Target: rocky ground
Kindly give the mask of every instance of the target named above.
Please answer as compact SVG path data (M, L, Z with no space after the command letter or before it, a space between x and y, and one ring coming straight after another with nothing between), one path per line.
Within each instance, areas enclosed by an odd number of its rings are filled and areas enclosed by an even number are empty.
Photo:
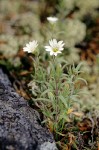
M45 128L41 126L38 112L28 106L27 101L16 93L9 80L6 74L0 68L0 150L57 150L57 149L54 142L52 134Z

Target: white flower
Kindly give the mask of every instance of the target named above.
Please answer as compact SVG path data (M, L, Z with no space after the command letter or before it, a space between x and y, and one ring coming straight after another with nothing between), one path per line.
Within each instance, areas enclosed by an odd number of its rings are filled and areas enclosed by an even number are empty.
M29 43L25 45L27 46L23 48L23 51L30 53L33 53L36 49L38 45L37 41L33 40L35 41L29 42Z
M47 17L47 20L51 23L53 24L58 21L58 18L56 17Z
M50 55L55 55L56 57L58 53L62 53L61 52L64 48L63 49L64 44L63 41L56 42L58 41L55 39L53 39L49 41L49 46L45 46L45 50L50 52Z

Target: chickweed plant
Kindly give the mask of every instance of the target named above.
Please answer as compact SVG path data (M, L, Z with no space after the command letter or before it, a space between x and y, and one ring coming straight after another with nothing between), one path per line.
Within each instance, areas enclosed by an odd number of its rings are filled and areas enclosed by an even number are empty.
M28 42L30 43L25 45L27 46L22 49L28 53L32 53L31 58L32 56L34 68L33 79L28 85L31 89L32 93L32 98L35 104L41 111L44 117L44 119L42 123L45 123L50 130L54 134L56 141L58 140L58 136L62 134L65 129L66 122L70 119L69 118L70 114L72 113L74 108L73 107L74 102L78 103L79 96L80 90L81 92L80 85L80 80L84 81L85 80L79 77L79 76L81 72L80 69L82 64L81 63L77 66L75 68L75 65L70 66L66 60L65 61L63 57L59 57L63 52L65 45L66 44L62 41L58 41L55 39L50 39L48 45L44 47L46 53L50 54L50 56L48 60L46 58L45 62L41 62L41 57L43 57L43 52L41 55L40 50L37 50L38 45L37 41ZM49 22L51 22L51 26L59 19L50 17L49 19L48 17Z

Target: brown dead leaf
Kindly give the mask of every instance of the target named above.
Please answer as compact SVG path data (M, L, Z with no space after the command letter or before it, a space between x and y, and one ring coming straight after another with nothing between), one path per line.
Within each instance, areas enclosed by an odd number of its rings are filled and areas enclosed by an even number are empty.
M4 59L5 57L1 55L0 54L0 59Z
M18 81L17 81L13 83L13 85L17 93L26 99L30 99L30 98L25 91L22 86L20 82Z
M59 145L62 150L70 150L67 144L65 144L62 142L61 141Z
M73 108L69 108L71 109L68 109L67 114L71 114L72 113L74 109Z
M25 98L25 99L29 99L29 97L22 87L20 87L20 92L21 96Z
M97 143L98 147L98 150L99 150L99 142Z
M17 55L18 57L22 57L26 55L25 54L23 50L24 49L20 49Z
M81 112L73 112L71 113L78 117L82 117L84 114Z
M84 120L83 118L83 121L78 123L78 126L81 131L87 131L91 130L92 126L91 121L89 119L85 118Z
M0 45L3 44L7 44L7 41L1 40L0 41Z
M66 145L65 144L62 148L62 150L70 150L68 146Z
M30 72L28 71L23 71L19 74L22 76L24 76L30 74Z
M69 133L69 145L72 145L73 144L75 140L75 136L73 134Z
M54 128L53 130L53 123L49 118L48 121L48 127L51 133L52 131L53 133Z
M67 135L65 134L63 134L59 132L56 133L64 137Z

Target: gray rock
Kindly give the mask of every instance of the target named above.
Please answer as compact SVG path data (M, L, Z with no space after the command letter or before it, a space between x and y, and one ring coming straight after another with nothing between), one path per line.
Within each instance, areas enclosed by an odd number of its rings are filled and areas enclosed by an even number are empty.
M54 142L53 143L47 142L46 142L42 144L40 148L40 150L57 150L56 146Z
M33 109L29 107L27 101L16 93L14 89L13 89L9 80L6 74L0 69L0 150L57 150L52 134L45 128L42 127L39 122L40 122L40 120L38 112Z

